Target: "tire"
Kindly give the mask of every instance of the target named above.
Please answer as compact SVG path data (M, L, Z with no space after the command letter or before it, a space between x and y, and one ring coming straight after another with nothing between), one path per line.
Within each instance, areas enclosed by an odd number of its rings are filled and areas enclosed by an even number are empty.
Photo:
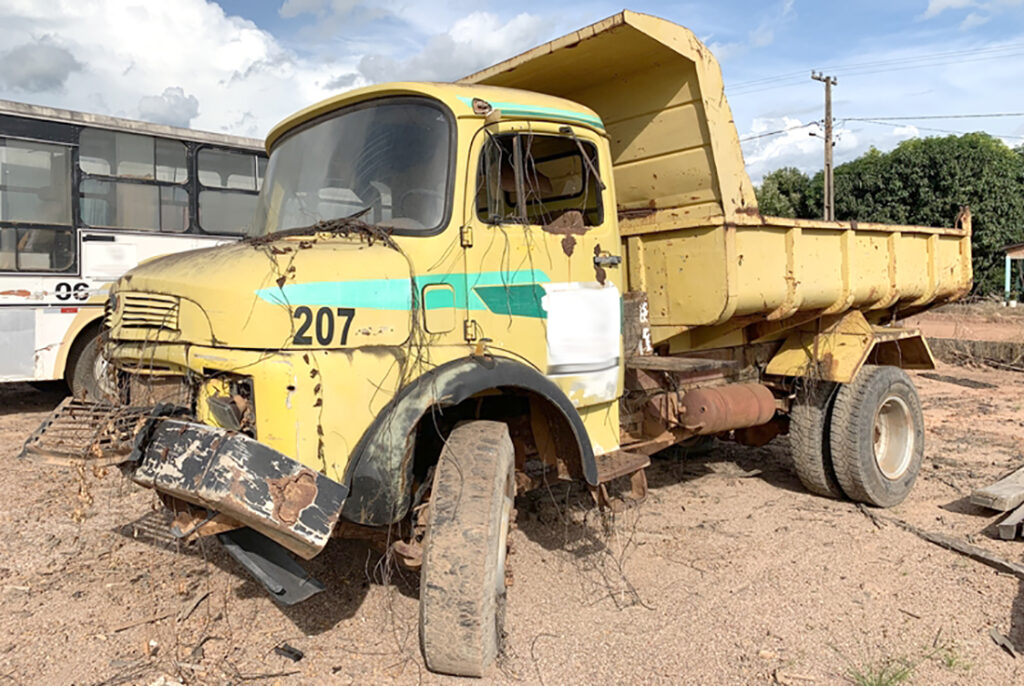
M68 363L65 378L71 393L77 398L95 402L116 403L118 398L116 378L113 370L102 356L102 332L97 326L81 334L74 343L69 353Z
M793 467L803 486L812 494L837 499L846 497L835 475L830 440L831 412L838 385L830 382L819 381L807 384L798 394L795 403L790 411L790 427L789 432Z
M449 435L435 470L426 529L420 583L420 614L419 623L421 646L427 666L432 671L462 676L482 676L498 653L503 632L505 597L505 560L508 532L515 492L514 452L507 426L500 422L477 420L458 425Z
M841 386L834 402L831 424L831 447L836 476L844 492L853 500L882 508L896 506L907 497L920 471L924 453L924 427L920 401L912 381L903 370L895 367L865 365L852 383Z

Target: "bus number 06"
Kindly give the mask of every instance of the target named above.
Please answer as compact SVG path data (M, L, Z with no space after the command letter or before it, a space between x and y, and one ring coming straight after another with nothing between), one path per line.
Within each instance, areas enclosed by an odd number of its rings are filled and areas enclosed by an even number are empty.
M73 297L77 300L87 300L89 296L89 285L84 282L80 282L73 284L66 282L61 282L56 284L55 289L55 295L58 300L66 301Z
M315 313L309 306L300 306L295 309L293 317L300 320L299 327L295 333L292 342L296 345L312 345L312 338L309 334L310 327L314 329L317 343L323 346L331 345L335 337L335 316L346 319L341 328L339 345L346 345L349 330L354 314L354 308L338 308L334 309L327 307L318 308Z

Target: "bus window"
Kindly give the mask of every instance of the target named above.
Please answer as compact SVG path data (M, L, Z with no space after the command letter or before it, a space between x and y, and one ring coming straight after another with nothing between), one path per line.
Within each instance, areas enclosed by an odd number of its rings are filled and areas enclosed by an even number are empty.
M235 234L246 233L251 225L257 202L257 193L262 183L262 176L266 166L266 160L249 153L242 153L209 148L198 151L198 179L203 190L199 194L199 224L205 232Z
M185 147L182 143L135 134L121 133L98 129L87 129L82 131L80 138L80 160L79 165L83 172L91 175L152 180L174 183L184 183L187 179L187 172Z
M199 197L199 215L202 228L207 232L216 233L246 233L252 222L252 217L255 211L258 196L254 195L208 191L201 191Z
M14 222L47 225L36 228L0 227L0 271L59 272L73 271L75 267L75 245L71 229L70 150L63 146L0 138L0 222ZM69 228L59 228L52 225L64 225Z
M178 185L188 181L185 145L180 142L134 134L87 128L80 136L80 168L87 176L80 184L82 222L90 226L180 233L188 228L188 190Z
M75 266L75 245L73 232L69 229L2 227L0 231L0 271L49 272L64 272L73 271Z
M71 225L70 166L69 149L62 146L0 138L0 221L22 222Z
M169 232L179 232L187 229L188 199L186 190L179 187L135 184L87 179L80 183L82 221L89 226L97 226Z
M212 149L202 149L199 154L199 166L198 177L201 184L208 188L217 188L256 191L256 159L255 155Z

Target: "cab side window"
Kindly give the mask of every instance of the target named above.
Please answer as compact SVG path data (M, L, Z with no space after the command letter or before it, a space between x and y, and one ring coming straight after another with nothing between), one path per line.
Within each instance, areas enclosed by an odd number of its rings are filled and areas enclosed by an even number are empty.
M596 145L567 136L524 134L490 135L481 154L477 183L476 205L478 219L491 224L514 223L544 226L569 212L580 212L585 226L593 226L602 223L601 186L595 174L599 173Z

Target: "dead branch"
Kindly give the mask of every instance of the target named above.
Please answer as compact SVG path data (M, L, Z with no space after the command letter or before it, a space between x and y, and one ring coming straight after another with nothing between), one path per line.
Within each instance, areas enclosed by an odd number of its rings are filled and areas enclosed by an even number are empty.
M960 539L944 534L922 530L902 520L878 514L861 505L860 509L878 527L880 522L890 523L931 543L973 559L1000 572L1010 574L1024 581L1024 566L1002 558L979 546L974 545Z

